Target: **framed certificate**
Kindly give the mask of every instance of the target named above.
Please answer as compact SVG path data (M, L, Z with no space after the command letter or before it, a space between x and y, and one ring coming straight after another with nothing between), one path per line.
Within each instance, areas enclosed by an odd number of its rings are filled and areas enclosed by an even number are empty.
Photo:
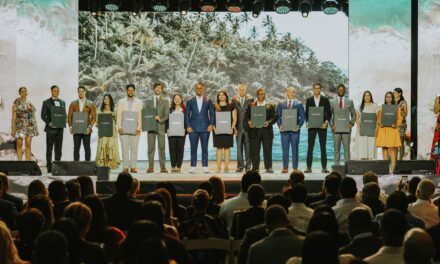
M254 127L257 128L263 128L266 121L266 107L264 106L254 106L252 107L251 108L251 121Z
M282 131L280 132L294 131L298 131L297 121L298 121L297 109L283 109L282 112Z
M97 118L98 122L98 134L99 138L104 137L112 137L113 135L113 118L111 113L100 113Z
M324 120L324 107L322 106L318 106L320 107L309 107L308 114L308 128L322 128L322 127Z
M232 134L231 121L231 112L229 111L224 111L222 112L215 112L216 116L216 125L215 134Z
M66 126L66 120L67 116L66 115L66 111L64 107L58 106L52 106L51 109L51 118L52 128L65 128Z
M397 105L392 105L384 104L383 106L382 104L382 109L381 124L386 127L390 127L394 124L395 125L396 124L397 116Z
M350 133L351 130L349 126L350 122L350 115L349 110L344 108L344 109L335 108L334 111L334 123L335 133Z
M155 108L144 108L142 111L142 131L155 132L156 132L158 127L157 125L157 121L155 118L155 117L157 114L157 109Z
M138 112L132 111L124 111L122 115L122 125L123 133L126 134L132 134L132 135L136 134L136 130L138 122Z
M360 121L360 128L359 132L361 136L375 137L376 135L377 120L377 116L376 113L366 113L362 112L361 114Z
M73 112L72 119L72 130L73 134L87 134L88 122L88 112Z
M184 114L181 112L174 112L170 114L169 115L169 125L168 136L185 136L184 119Z

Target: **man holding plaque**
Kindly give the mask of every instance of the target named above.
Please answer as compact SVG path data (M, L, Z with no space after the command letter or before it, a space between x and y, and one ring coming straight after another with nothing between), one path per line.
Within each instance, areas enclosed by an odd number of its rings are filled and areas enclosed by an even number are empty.
M157 130L155 131L148 130L148 156L149 166L146 173L150 173L154 172L154 158L156 146L156 138L157 136L158 145L160 166L161 168L160 173L166 173L168 172L165 166L165 138L166 122L168 121L169 113L169 102L161 94L163 91L163 83L154 83L154 95L153 99L147 100L145 105L145 109L155 109L156 115L153 121L155 121Z
M122 147L123 171L128 172L129 168L131 173L137 173L137 161L139 137L140 137L142 125L142 110L143 106L141 101L135 97L136 88L134 84L128 84L126 87L127 94L127 98L120 99L117 106L117 123L118 131L120 135L120 139ZM134 127L133 131L129 131L131 128L130 120L124 118L132 114L135 113L134 122Z
M51 97L43 102L41 113L42 120L46 123L45 127L46 137L46 152L47 170L49 174L52 169L52 153L54 148L55 156L55 161L60 161L62 156L62 148L64 128L66 127L66 106L64 101L58 98L59 94L59 87L54 84L51 88Z
M356 117L356 112L354 106L353 101L345 97L346 89L345 85L338 85L337 92L338 96L331 102L332 118L331 124L331 128L333 133L334 143L334 164L339 166L340 162L340 154L341 142L344 149L344 159L346 163L350 158L350 147L351 129L355 123Z
M79 86L77 89L78 96L78 100L73 101L70 105L68 115L68 122L70 131L73 135L74 141L74 161L79 161L80 157L79 153L81 142L82 140L85 152L85 160L89 162L91 157L90 142L90 137L92 132L92 128L96 120L96 109L94 103L91 101L86 99L86 92L85 87ZM81 123L85 123L86 127L85 131L80 131L76 129L76 125ZM77 119L73 116L77 113L85 113L77 116L85 116L86 121L82 119ZM79 128L82 125L78 125Z
M282 154L283 164L283 168L281 173L288 173L289 155L289 147L292 151L292 168L297 170L298 166L298 150L300 133L299 132L301 128L305 121L305 113L303 105L300 101L296 99L297 94L295 87L288 87L286 92L287 96L287 100L279 104L277 108L277 122L280 129L281 135Z
M257 101L250 103L248 108L246 109L244 122L248 125L248 132L250 143L250 149L252 165L252 171L259 171L260 157L260 149L262 143L263 147L264 165L267 173L273 173L272 164L272 148L274 135L272 126L276 122L277 118L276 110L274 104L266 103L264 87L256 90ZM259 109L265 110L261 113Z
M331 118L331 108L329 100L327 97L321 95L321 85L317 83L313 85L313 96L309 97L306 102L306 119L308 130L308 139L307 162L307 169L303 172L308 173L312 172L313 155L313 151L315 143L316 136L318 135L320 147L321 157L322 173L330 173L327 169L326 138L327 140L327 127L329 122Z
M196 96L189 100L186 105L185 117L185 121L190 140L191 150L191 167L188 173L195 173L197 162L197 152L199 140L201 141L202 155L202 165L204 173L209 173L208 164L208 145L210 134L215 123L215 114L212 101L204 95L205 88L203 83L200 82L195 85Z

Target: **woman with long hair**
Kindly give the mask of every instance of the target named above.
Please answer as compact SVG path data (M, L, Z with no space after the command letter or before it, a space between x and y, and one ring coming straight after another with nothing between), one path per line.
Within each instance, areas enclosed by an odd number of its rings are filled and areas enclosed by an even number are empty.
M237 134L236 126L237 118L237 111L235 108L234 104L229 102L229 98L226 91L220 91L217 95L217 103L213 106L216 112L231 112L231 130L230 134L216 134L216 127L214 127L214 135L213 139L214 145L217 149L216 151L217 173L220 173L221 169L222 157L223 152L224 154L224 161L225 163L224 168L224 172L227 173L229 172L230 148L233 147L233 135Z
M432 143L430 159L435 161L436 167L436 174L440 174L440 113L440 96L438 95L435 100L434 105L434 114L438 115L437 116L437 119L436 124L434 130L433 142Z
M399 107L397 109L397 114L396 123L390 127L386 127L382 125L381 121L382 115L382 109L379 110L377 116L378 127L376 135L376 147L381 147L382 151L383 159L391 161L390 166L390 174L394 173L396 162L397 155L396 153L398 148L402 146L402 143L400 137L399 129L401 122L401 111ZM395 100L394 95L390 90L385 95L384 105L395 105Z
M3 221L0 221L0 263L5 264L25 264L29 263L29 262L21 260L18 253L17 249L13 241L13 239L9 230L6 225Z
M111 137L105 136L99 137L98 142L96 156L96 164L99 166L105 166L109 167L113 169L118 168L120 164L119 151L117 126L116 125L116 115L117 111L115 109L114 102L110 93L106 93L103 98L103 102L100 108L97 112L97 119L96 126L98 126L100 117L104 115L111 115L113 124L113 132Z
M357 129L356 138L355 136L356 142L355 154L356 159L361 160L372 160L376 159L376 153L375 136L360 136L360 125L361 117L362 113L372 113L376 114L378 110L378 105L373 101L373 97L370 91L364 91L361 104L357 112L356 121Z
M208 181L209 181L212 187L212 197L211 199L213 203L217 205L221 205L224 201L226 196L225 191L225 185L223 181L220 177L216 176L212 176Z
M399 149L398 147L398 153L396 150L396 155L398 154L398 159L401 160L403 159L405 152L405 136L407 128L407 123L406 119L408 112L408 105L403 95L403 90L400 88L395 88L393 92L396 102L396 103L400 110L401 118L401 124L399 128L399 133L402 145Z
M180 173L183 160L184 149L185 139L185 135L181 136L168 136L169 146L169 151L172 170L170 171L173 172ZM186 110L185 106L183 102L183 98L181 94L175 94L172 99L170 110L170 114L175 113L180 113L185 114L185 110ZM169 124L167 122L168 126L169 128Z
M13 104L12 111L11 134L16 140L16 145L17 159L22 161L23 155L23 140L25 143L25 159L30 160L32 155L31 148L32 137L38 136L38 129L35 115L36 109L34 105L27 99L28 95L27 88L25 87L19 87L19 93L20 97L15 100Z

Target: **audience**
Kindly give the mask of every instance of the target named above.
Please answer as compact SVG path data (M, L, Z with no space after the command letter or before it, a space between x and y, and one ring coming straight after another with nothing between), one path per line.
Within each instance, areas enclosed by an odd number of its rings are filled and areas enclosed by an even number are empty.
M132 186L129 193L129 197L131 197L133 199L137 199L137 195L139 194L140 190L140 183L138 179L134 177L132 177L133 181L132 182Z
M59 180L54 180L49 184L48 189L49 193L49 197L52 201L53 205L54 217L56 219L62 217L64 210L70 203L68 199L68 195L66 187L63 181Z
M177 263L170 259L166 246L160 238L155 237L144 240L140 247L140 249L137 255L137 259L138 263L149 264L172 264Z
M434 245L432 239L428 233L422 229L418 228L413 228L407 232L404 238L403 247L403 257L406 264L431 264L435 251Z
M348 219L351 212L354 208L361 207L366 209L372 216L372 212L370 208L366 205L358 201L355 197L357 193L357 188L356 183L354 179L350 177L346 177L341 181L339 189L342 199L337 202L333 209L337 220L339 225L340 232L348 234Z
M311 209L305 205L306 200L307 196L307 190L303 184L297 182L292 188L290 192L290 197L292 204L288 211L288 218L291 226L304 234L307 230L309 222L313 215L313 209Z
M326 205L332 207L336 205L336 203L340 198L339 191L339 187L341 180L341 178L336 176L332 174L330 174L325 177L323 189L324 197L323 199L318 201L311 204L310 205L311 208L315 208L321 205Z
M165 223L169 225L171 225L177 228L179 226L179 222L177 218L174 217L173 208L172 198L170 193L169 193L167 189L163 188L160 188L156 190L156 193L160 195L164 198L165 202L163 205L163 207L165 211Z
M1 194L0 198L7 201L14 203L15 206L17 211L20 212L24 209L23 200L20 198L15 196L8 193L9 189L9 184L8 180L7 175L1 172L0 173L0 180L2 184Z
M84 175L80 176L77 179L80 185L81 195L81 200L90 195L95 195L95 192L93 183L92 179L88 176Z
M68 248L67 241L63 234L57 231L49 230L45 231L39 235L36 241L36 245L33 260L34 258L33 264L68 264ZM1 263L6 263L5 261ZM20 263L19 261L15 263Z
M408 191L407 198L408 204L411 204L417 201L416 193L418 184L421 180L421 178L417 176L413 176L408 182L408 186L407 187Z
M433 241L434 246L436 250L435 249L434 261L439 262L440 262L440 223L426 230L431 237ZM438 212L440 216L440 207L438 207Z
M207 191L208 195L209 195L210 199L206 212L209 215L214 216L218 216L220 211L220 207L218 204L214 203L212 199L213 189L211 183L208 181L203 181L205 182L201 182L198 186L197 189L201 189ZM191 205L186 208L186 209L188 216L191 217L194 213L195 210L193 206Z
M231 230L231 236L238 240L242 239L246 230L251 227L264 223L265 210L262 206L265 199L265 194L264 190L262 186L258 184L252 184L247 191L250 208L240 211L236 211L234 214L234 218Z
M6 222L0 221L0 263L11 264L26 264L30 262L24 261L22 260L19 255L16 247L14 244L11 234L8 228L5 223Z
M381 232L383 240L383 245L377 253L364 259L367 263L372 264L404 264L403 253L403 249L402 247L404 235L408 228L405 217L402 212L396 209L388 209L384 212L381 229Z
M27 193L28 203L36 196L39 195L47 196L48 194L48 192L43 182L42 181L37 179L38 180L34 180L29 184L28 189L28 195Z
M378 175L375 173L371 171L368 171L364 173L362 178L363 184L364 186L369 183L375 183L379 185ZM381 192L380 193L379 199L383 202L381 203L385 204L387 199L387 195L385 193ZM356 197L360 202L361 200L361 193L357 193L357 197Z
M334 214L333 210L328 206L322 206L315 209L314 214L310 220L309 225L307 231L307 235L315 231L323 231L329 234L337 243L338 247L346 246L349 242L348 236L344 233L340 233L339 226Z
M44 223L43 229L46 230L50 228L54 221L53 207L52 203L48 197L44 195L40 194L34 197L29 203L28 201L28 208L34 208L39 210L43 215L45 220Z
M378 184L374 182L370 182L366 184L365 184L362 190L361 198L361 202L366 205L369 206L372 211L373 215L374 216L375 216L380 213L384 213L384 204L380 199L380 188Z
M169 225L165 223L165 216L166 214L163 205L166 202L161 203L159 199L157 200L150 200L145 202L140 208L138 212L136 220L150 220L158 224L162 228L165 235L175 238L177 240L181 239L177 230L174 226ZM158 198L164 199L160 194L154 193L154 194Z
M188 216L186 208L178 203L177 198L177 192L175 187L173 183L169 182L160 182L156 184L155 189L157 190L161 188L163 188L167 190L171 196L172 202L172 204L173 216L177 218L180 223L184 222L187 218Z
M18 250L20 257L24 260L31 261L33 251L35 247L36 238L40 233L43 229L45 219L43 215L39 210L32 208L28 208L21 212L17 219L18 235L20 236L15 240L15 244Z
M65 185L67 190L68 195L68 199L71 203L72 202L80 201L81 197L81 187L78 180L77 179L73 179L68 181L67 181Z
M224 201L226 196L225 193L225 185L222 179L218 176L213 176L207 180L211 183L212 189L212 197L211 201L215 204L217 205L221 205Z
M15 230L16 224L17 210L15 205L13 202L0 198L0 220L4 222L8 227L9 229L14 230ZM3 185L3 181L0 181L0 197L3 197L3 192L4 188Z
M408 210L410 212L416 216L424 220L425 226L427 229L439 223L439 218L437 206L433 205L431 202L432 197L435 191L436 187L433 181L429 179L422 179L419 183L417 187L416 193L417 201L409 205Z

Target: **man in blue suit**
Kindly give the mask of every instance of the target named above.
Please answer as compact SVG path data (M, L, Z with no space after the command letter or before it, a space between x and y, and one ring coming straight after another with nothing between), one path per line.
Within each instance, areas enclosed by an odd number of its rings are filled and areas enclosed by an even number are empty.
M202 160L203 172L209 173L208 166L208 143L211 131L215 122L215 115L212 101L204 95L205 88L203 83L199 82L195 87L196 96L189 100L186 105L185 118L186 125L189 136L191 148L191 167L188 173L194 173L197 163L197 152L199 139L200 139L202 151Z
M277 122L280 129L281 135L282 154L283 166L281 173L288 173L289 155L289 146L292 151L292 163L293 169L298 169L298 149L300 134L300 129L304 123L305 119L305 113L303 105L296 97L296 89L292 87L288 87L286 92L287 96L287 100L279 104L277 108L277 115L278 117ZM284 131L282 121L283 118L282 115L284 109L297 109L297 121L298 131Z

